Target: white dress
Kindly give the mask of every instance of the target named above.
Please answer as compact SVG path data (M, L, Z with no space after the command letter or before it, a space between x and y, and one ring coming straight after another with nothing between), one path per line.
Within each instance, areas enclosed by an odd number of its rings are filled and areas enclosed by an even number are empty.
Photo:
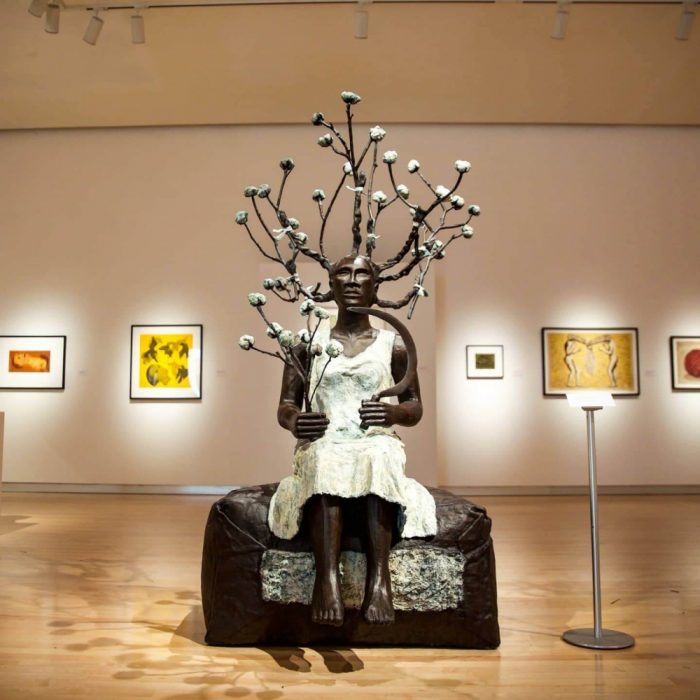
M304 503L314 494L327 494L347 498L360 497L373 494L400 506L398 526L402 537L421 537L434 535L437 530L434 499L420 483L405 476L405 446L391 428L376 426L363 430L360 426L359 409L362 401L394 384L391 372L392 349L396 333L380 329L376 338L364 351L353 357L340 356L330 361L319 386L319 376L328 359L325 353L314 360L311 378L311 391L318 385L312 403L312 411L326 413L329 424L323 437L314 441L300 441L295 451L292 475L283 479L271 501L268 522L273 534L288 540L299 531ZM331 334L327 331L317 338L324 348Z

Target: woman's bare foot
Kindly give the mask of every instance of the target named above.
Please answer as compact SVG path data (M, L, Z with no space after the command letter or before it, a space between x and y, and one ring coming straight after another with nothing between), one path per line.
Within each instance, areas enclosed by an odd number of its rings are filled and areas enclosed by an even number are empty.
M337 573L333 572L329 574L322 576L317 573L312 598L312 621L317 624L324 624L334 626L342 626L344 619L344 608L340 591Z
M390 578L388 571L372 575L368 574L365 596L362 607L362 612L365 619L368 623L373 624L385 625L392 624L395 620L395 615L392 602L392 596Z
M323 494L312 497L305 509L308 513L310 534L313 546L316 574L312 598L312 621L317 624L339 626L343 624L344 616L344 608L340 592L339 577L339 565L342 524L342 511L340 497Z

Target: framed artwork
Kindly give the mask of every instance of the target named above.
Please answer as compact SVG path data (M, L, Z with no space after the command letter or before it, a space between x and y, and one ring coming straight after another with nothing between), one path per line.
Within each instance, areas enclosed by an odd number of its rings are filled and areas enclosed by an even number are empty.
M469 345L466 347L467 357L467 379L500 379L504 377L503 366L503 345Z
M65 358L66 336L0 336L0 389L49 390L61 390L65 388Z
M203 325L132 325L131 333L130 398L142 400L201 400L202 334Z
M672 384L672 390L683 391L700 391L700 336L673 336L670 338L671 354Z
M592 389L609 390L615 396L639 396L638 333L637 328L542 328L543 381L544 395L562 395L577 389Z

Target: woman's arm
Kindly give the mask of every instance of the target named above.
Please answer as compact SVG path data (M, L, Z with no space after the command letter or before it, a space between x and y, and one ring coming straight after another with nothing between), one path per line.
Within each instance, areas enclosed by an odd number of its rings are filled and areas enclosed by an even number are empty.
M407 426L413 426L421 420L423 411L417 374L405 392L400 395L398 404L391 404L380 401L363 401L360 410L360 414L363 424L367 426L373 425L386 426L396 425ZM391 370L394 381L398 383L404 377L408 364L408 353L401 337L397 335L394 342L392 353Z
M302 412L304 390L303 381L293 366L285 365L277 414L278 421L281 426L291 432L298 439L314 440L323 436L329 421L323 413L308 413ZM306 366L306 349L300 344L293 349L302 366Z

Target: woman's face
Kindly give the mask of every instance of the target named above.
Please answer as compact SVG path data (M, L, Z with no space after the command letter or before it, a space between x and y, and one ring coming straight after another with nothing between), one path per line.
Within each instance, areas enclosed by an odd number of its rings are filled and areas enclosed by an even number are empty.
M335 264L331 276L331 283L335 299L339 306L362 306L367 307L371 305L374 298L375 288L375 274L370 262L362 256L349 256L342 259Z

